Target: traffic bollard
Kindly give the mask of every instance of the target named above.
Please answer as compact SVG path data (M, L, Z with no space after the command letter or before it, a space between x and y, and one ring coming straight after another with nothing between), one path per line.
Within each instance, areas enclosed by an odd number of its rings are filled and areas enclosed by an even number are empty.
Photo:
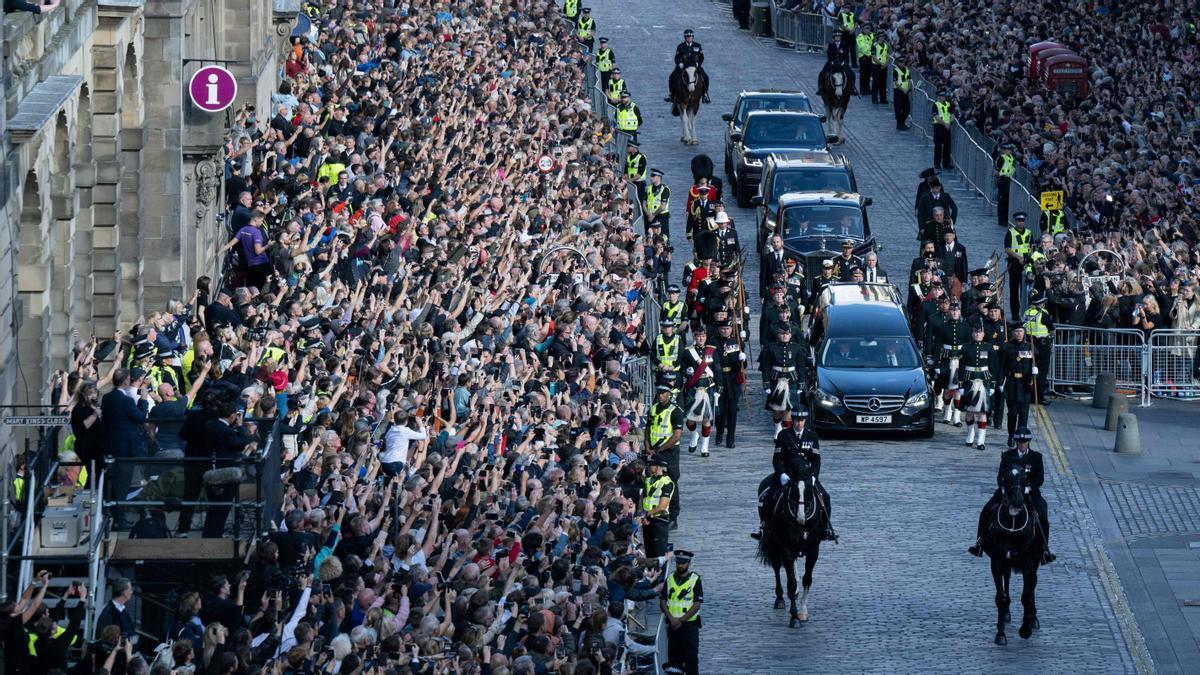
M1107 407L1109 398L1112 396L1115 389L1115 374L1111 373L1097 373L1094 386L1092 408L1103 409Z
M1114 452L1126 454L1137 454L1142 452L1137 419L1133 413L1124 413L1119 416L1114 447Z
M1104 428L1107 431L1116 431L1118 428L1120 416L1129 412L1128 400L1125 396L1117 394L1109 397Z

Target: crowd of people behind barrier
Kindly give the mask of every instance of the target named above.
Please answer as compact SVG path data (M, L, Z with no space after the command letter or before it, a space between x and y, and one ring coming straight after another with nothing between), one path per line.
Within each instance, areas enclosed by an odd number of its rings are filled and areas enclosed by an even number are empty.
M245 574L184 584L164 650L125 655L124 627L103 625L79 672L223 673L611 673L626 655L656 650L626 637L625 602L658 600L668 558L643 558L638 534L646 411L622 365L645 352L643 242L631 225L638 211L605 149L611 123L590 113L580 47L550 0L413 1L305 6L312 32L294 38L270 115L243 106L228 142L229 252L233 256L221 285L202 278L191 306L174 303L115 340L80 342L71 372L55 378L64 401L73 394L69 459L133 458L172 453L230 461L266 441L248 418L277 419L282 445L284 494L280 531L258 544ZM28 598L4 614L7 652L29 673L61 670L80 618L70 612L68 633L40 629ZM228 498L231 483L207 475L174 488L183 500ZM202 536L225 535L228 509L208 508ZM124 479L118 491L160 481L150 468ZM189 535L192 514L181 514L176 535ZM164 407L186 417L153 421ZM41 647L25 649L28 633Z

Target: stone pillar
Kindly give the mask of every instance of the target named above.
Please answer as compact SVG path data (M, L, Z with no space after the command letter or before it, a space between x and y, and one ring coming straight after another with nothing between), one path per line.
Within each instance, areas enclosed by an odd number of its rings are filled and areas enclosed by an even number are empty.
M121 142L122 69L125 59L124 49L118 44L94 45L92 49L94 85L91 95L92 120L91 145L94 172L91 178L92 224L91 237L92 245L91 268L88 274L88 287L92 300L92 319L95 335L109 336L117 329L121 302L120 271L118 253L121 246L122 180L125 159ZM119 19L101 19L101 28L114 28Z

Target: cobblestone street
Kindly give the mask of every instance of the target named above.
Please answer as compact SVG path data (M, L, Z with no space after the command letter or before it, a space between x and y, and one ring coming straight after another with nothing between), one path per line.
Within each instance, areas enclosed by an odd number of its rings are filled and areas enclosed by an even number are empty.
M933 441L893 438L822 439L823 481L829 490L841 544L823 546L809 603L811 622L789 630L786 610L774 610L772 573L757 562L749 534L757 525L754 488L770 467L771 429L756 368L748 383L749 412L743 410L736 451L717 447L709 460L683 453L681 528L672 535L675 545L698 553L692 567L706 579L701 671L707 673L879 672L1029 673L1054 672L1134 672L1148 668L1141 642L1092 517L1059 449L1052 453L1039 426L1034 446L1046 454L1046 488L1058 561L1040 572L1038 602L1042 629L1028 642L1015 636L1020 617L1019 580L1014 580L1013 619L1007 648L993 646L993 587L987 563L967 555L979 509L992 491L1004 434L992 432L987 453L963 447L964 430L940 425ZM706 152L721 166L724 114L741 88L799 88L815 98L815 80L824 56L796 52L738 30L726 6L705 0L649 0L634 7L609 1L591 3L599 34L607 37L646 121L639 134L652 167L663 169L674 194L672 222L677 247L674 282L691 251L682 235L691 156ZM903 282L915 249L912 203L918 172L931 163L931 149L917 131L895 132L891 107L854 99L847 114L847 143L837 148L852 160L861 192L875 199L869 211L873 230L882 244L881 265L895 282ZM689 26L704 46L713 103L702 109L697 128L702 145L690 148L679 143L679 124L663 101L674 46ZM975 268L1001 246L1002 235L985 200L973 196L962 183L950 177L945 184L960 206L959 231ZM726 189L726 201L744 247L754 246L754 212L737 208ZM758 256L750 254L747 279L758 279ZM757 335L757 300L751 335Z

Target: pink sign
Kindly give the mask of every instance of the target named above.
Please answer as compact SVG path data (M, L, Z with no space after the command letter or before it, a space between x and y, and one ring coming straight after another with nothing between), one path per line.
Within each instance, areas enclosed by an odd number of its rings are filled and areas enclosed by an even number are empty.
M234 101L237 94L237 81L230 71L220 66L213 65L201 68L192 76L189 86L189 92L192 103L197 107L207 112L219 112L229 107Z

